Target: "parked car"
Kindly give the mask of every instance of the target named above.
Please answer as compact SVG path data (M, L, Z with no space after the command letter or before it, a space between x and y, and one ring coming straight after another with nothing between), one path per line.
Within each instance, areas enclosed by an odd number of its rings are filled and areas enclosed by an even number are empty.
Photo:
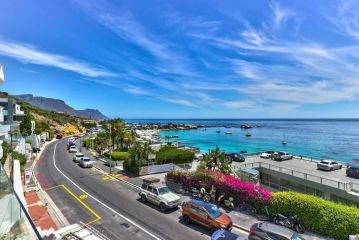
M317 169L322 170L331 171L335 170L340 169L342 168L342 164L335 161L327 160L323 160L318 163L317 164Z
M181 198L177 195L170 191L170 189L165 185L159 183L159 181L150 181L154 179L155 178L150 178L147 182L144 178L144 182L141 187L139 194L142 202L146 202L148 201L155 205L159 206L160 210L164 212L168 209L174 208L179 206L181 202Z
M84 156L85 155L79 152L77 153L73 156L73 161L77 163L81 162L80 161Z
M248 240L271 240L275 239L286 240L305 240L304 238L295 232L287 228L276 225L271 223L265 222L258 222L253 225L250 229L250 234L249 232Z
M349 166L346 171L346 174L348 177L359 178L359 164L357 165L349 165Z
M238 235L231 232L227 231L223 229L219 229L212 234L211 239L212 240L245 240L245 238L241 237Z
M83 157L83 159L82 157L79 163L80 166L84 168L91 168L93 167L93 163L91 159L87 157Z
M268 151L261 153L260 156L262 158L269 159L267 158L272 158L272 156L277 152L273 151Z
M71 145L73 146L70 146L68 151L71 153L76 153L77 151L77 147L75 145Z
M225 153L225 155L231 163L232 162L243 162L245 161L245 157L242 155L238 153Z
M293 155L289 154L291 153L283 152L278 152L274 154L273 155L273 159L277 161L280 161L289 160L293 158Z
M219 229L223 229L231 231L232 227L232 221L230 217L226 214L221 212L215 205L198 200L192 200L182 203L182 214L184 223L188 225L192 222L202 225L207 228L211 231L215 231Z
M67 150L69 150L71 146L76 146L76 144L75 143L70 141L70 142L67 143Z

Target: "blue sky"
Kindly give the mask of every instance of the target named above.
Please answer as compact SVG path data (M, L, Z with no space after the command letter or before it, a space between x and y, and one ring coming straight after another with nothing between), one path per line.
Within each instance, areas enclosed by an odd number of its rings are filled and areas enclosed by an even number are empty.
M337 1L331 0L313 1L269 0L227 1L158 1L154 0L130 1L83 0L63 1L30 0L24 1L14 0L2 2L0 18L0 63L4 64L5 82L0 89L15 94L31 93L35 95L62 99L75 108L97 108L110 117L137 118L278 118L359 117L359 1Z

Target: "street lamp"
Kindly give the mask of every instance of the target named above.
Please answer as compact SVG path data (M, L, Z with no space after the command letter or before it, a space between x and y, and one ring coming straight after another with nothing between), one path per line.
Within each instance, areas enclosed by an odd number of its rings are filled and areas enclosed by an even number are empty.
M112 144L111 137L112 137L111 134L112 136L111 131L111 123L109 126L109 161L110 159L109 163L110 167L109 170L109 174L113 173L112 172L112 146L111 142Z

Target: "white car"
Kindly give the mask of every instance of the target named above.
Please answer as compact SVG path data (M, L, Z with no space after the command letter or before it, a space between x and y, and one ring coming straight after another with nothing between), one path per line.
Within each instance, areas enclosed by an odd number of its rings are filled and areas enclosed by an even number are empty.
M277 152L271 151L267 151L262 153L261 152L260 157L263 158L267 159L273 157L271 156Z
M146 183L144 182L141 187L141 191L139 193L142 202L146 202L148 201L158 206L162 212L164 212L168 209L174 208L179 206L181 203L181 198L177 195L170 191L170 189L166 186L167 185Z
M340 169L342 168L342 164L335 161L329 160L323 160L317 164L317 169L322 170L332 171L335 170Z
M82 157L84 158L81 158L79 165L84 168L89 168L93 167L93 163L91 159L87 157Z
M76 153L73 157L73 161L77 163L81 162L79 161L85 156L81 153Z
M69 151L71 153L77 153L77 147L75 145L71 145L73 146L70 146Z

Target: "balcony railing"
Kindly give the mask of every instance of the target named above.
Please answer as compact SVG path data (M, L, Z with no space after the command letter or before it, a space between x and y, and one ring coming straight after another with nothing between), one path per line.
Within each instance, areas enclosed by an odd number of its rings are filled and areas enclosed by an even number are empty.
M0 228L0 239L20 239L31 240L42 239L25 208L22 204L19 198L15 192L9 179L4 169L0 162Z

